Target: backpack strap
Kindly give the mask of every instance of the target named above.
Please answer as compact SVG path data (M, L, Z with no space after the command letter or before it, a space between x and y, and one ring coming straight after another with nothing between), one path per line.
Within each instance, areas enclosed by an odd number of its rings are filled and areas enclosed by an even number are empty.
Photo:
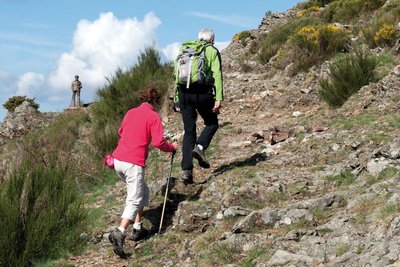
M187 81L186 88L189 89L191 80L192 68L193 61L193 57L190 57L190 59L188 65L188 71L189 69L188 77Z

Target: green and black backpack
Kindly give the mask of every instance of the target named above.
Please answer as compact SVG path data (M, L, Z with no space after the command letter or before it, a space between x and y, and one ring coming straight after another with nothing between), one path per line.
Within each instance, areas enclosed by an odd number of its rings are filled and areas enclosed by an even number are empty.
M202 41L186 41L181 45L180 51L176 60L176 80L178 84L186 85L186 88L190 88L190 84L194 83L203 84L213 84L213 78L210 70L207 69L206 58L205 53L206 47L211 45L207 43Z

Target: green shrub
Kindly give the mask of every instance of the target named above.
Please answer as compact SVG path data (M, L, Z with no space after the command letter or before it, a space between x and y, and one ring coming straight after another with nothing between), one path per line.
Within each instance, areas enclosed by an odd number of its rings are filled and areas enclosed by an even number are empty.
M397 168L393 167L388 167L384 169L379 173L377 179L381 180L384 179L388 179L393 177L400 171Z
M384 6L382 10L383 14L384 14L391 17L399 17L400 15L400 0L389 0L391 1L387 1L387 2Z
M210 245L210 254L214 256L216 259L218 263L223 263L227 264L233 262L235 253L236 252L235 249L227 244L223 243L213 243L211 247Z
M350 185L354 183L356 179L354 175L347 171L342 171L341 173L337 175L328 176L325 178L329 181L336 182L338 186L339 186L346 185L344 186Z
M327 21L344 22L349 22L353 21L359 17L363 15L368 15L373 11L381 7L385 4L386 0L338 0L329 5L323 12L324 17Z
M246 54L242 54L244 55L239 56L238 61L240 68L241 71L246 73L251 71L253 70L252 66L247 63L247 61L248 55Z
M80 139L80 130L84 123L91 121L89 117L86 113L66 113L61 115L46 128L43 128L37 131L30 133L20 140L20 146L23 150L23 159L28 159L36 163L48 164L52 161L54 156L57 156L61 164L71 158L71 156L75 151L77 141ZM81 163L76 161L74 170L78 171ZM89 156L91 151L85 150L87 154L86 158ZM86 166L84 171L88 171L88 167ZM80 147L84 146L83 142Z
M73 149L75 144L79 139L80 129L84 123L90 121L90 119L88 115L84 113L76 113L70 114L66 113L68 114L63 114L46 129L44 135L39 135L37 142L42 145L36 147L46 153L50 155L54 153L59 152L63 154L66 153L66 156L69 156ZM32 142L31 147L36 146Z
M317 6L318 7L323 7L330 3L334 1L335 0L310 0L302 4L302 8L307 9Z
M380 54L376 57L379 63L375 71L377 79L378 80L379 80L386 76L393 70L394 64L393 54L389 52L385 52Z
M49 166L28 161L23 162L18 170L14 172L10 180L0 185L0 227L3 231L0 241L0 266L32 266L34 262L57 257L66 251L75 249L80 245L79 236L84 229L82 224L86 216L81 197L76 188L73 177L68 176L67 167L59 168L56 163L59 160L55 157Z
M39 103L38 105L35 101L35 98L31 99L26 97L27 96L14 96L10 98L9 98L7 102L4 105L3 103L4 108L11 112L14 112L16 108L26 101L30 103L34 109L35 107L36 111L39 107Z
M376 81L374 71L378 63L376 57L370 56L364 50L358 49L355 52L335 60L330 66L329 78L323 78L319 80L320 88L319 93L326 102L332 107L341 107L349 97L358 91L361 87L370 83Z
M90 190L91 187L102 180L97 174L103 170L102 162L99 158L98 154L93 145L89 141L91 140L85 140L85 134L89 139L92 135L90 131L92 127L91 119L87 113L77 112L67 112L58 116L56 120L47 127L32 132L18 140L18 149L21 156L21 160L28 160L36 164L50 165L54 160L54 156L59 160L55 163L56 167L62 169L65 162L74 161L74 168L68 168L68 175L73 176L75 181L79 184L81 190L84 191Z
M124 114L130 109L140 104L138 92L147 85L151 83L156 84L160 90L163 97L165 97L166 93L173 83L173 68L172 64L162 64L159 52L153 47L147 47L144 52L141 52L138 58L138 64L127 71L118 70L113 77L107 79L109 84L98 90L97 93L99 100L93 106L93 114L95 126L94 128L93 141L101 155L108 153L114 149L117 144L118 138L117 131Z
M392 114L390 119L389 122L389 127L394 128L400 128L400 115L395 113L393 114Z
M259 38L258 38L251 40L249 44L248 51L251 54L255 54L259 51L261 47L261 43L260 39L264 39L261 37ZM260 36L266 36L264 35L266 34L262 35Z

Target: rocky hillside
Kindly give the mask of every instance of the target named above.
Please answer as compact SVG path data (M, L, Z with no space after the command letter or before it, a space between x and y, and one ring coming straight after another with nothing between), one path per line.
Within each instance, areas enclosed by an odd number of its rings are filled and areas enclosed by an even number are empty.
M23 149L18 149L18 145L12 141L20 139L18 138L38 129L44 128L52 123L59 113L53 112L49 112L43 113L34 108L30 102L25 101L12 112L7 113L2 124L0 124L0 182L4 180L9 176L9 172L12 168L12 160L18 158ZM18 162L14 162L14 164L18 164Z
M275 70L272 64L260 65L256 59L249 57L245 63L251 68L243 73L239 59L250 47L249 43L232 42L222 53L226 99L220 117L220 128L207 153L211 166L210 171L195 167L195 185L185 186L180 182L180 152L176 155L164 224L165 228L161 235L157 234L162 208L165 179L168 175L170 157L157 152L163 163L159 170L148 170L148 177L156 171L158 179L150 179L151 205L145 212L145 226L151 230L150 238L140 242L127 241L125 249L133 255L127 259L121 259L113 254L108 238L109 231L118 224L120 214L124 206L125 190L122 181L108 189L106 194L98 196L95 206L106 206L111 198L114 204L103 218L105 224L87 237L91 247L84 254L68 257L68 263L77 266L399 266L400 259L400 73L396 63L388 74L378 82L365 86L339 109L333 109L320 99L318 92L318 79L327 73L330 61L313 67L307 72L291 76L288 70ZM283 13L266 14L258 29L252 30L249 39L255 39L296 16L296 9ZM180 114L164 113L164 120L169 136L181 141L183 132ZM394 62L400 64L396 49L392 50Z

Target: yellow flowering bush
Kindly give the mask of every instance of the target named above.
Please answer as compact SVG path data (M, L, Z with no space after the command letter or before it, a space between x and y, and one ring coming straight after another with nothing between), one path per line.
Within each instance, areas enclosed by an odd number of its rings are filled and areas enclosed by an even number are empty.
M233 41L236 42L240 42L238 41L242 42L243 46L244 45L246 44L244 43L247 38L251 36L251 33L248 31L243 31L238 33L233 37Z
M297 33L297 37L295 37L295 42L299 47L307 50L312 53L332 53L340 49L343 45L347 43L347 31L339 27L332 24L327 25L307 26L302 27Z
M329 25L324 25L324 27L323 27L326 31L334 33L338 33L338 32L342 31L342 28L341 28L337 26L332 24L327 24Z
M388 45L392 43L396 37L397 33L397 29L395 25L393 24L386 24L386 23L375 33L374 40L377 44L384 44Z
M311 14L311 13L320 11L321 8L318 6L314 6L303 10L300 12L299 12L297 16L300 17L302 17L306 15Z
M304 43L304 44L308 44L317 45L319 37L319 31L317 27L318 26L304 26L298 31L298 35Z
M294 63L294 71L302 70L306 70L311 66L319 63L323 61L334 53L340 51L348 42L348 32L343 28L330 24L326 25L322 24L315 24L301 27L290 39L289 48L293 56L290 61Z
M329 25L324 25L320 28L319 35L319 46L323 53L331 54L332 53L336 52L344 46L348 41L348 34L350 33L343 28L336 26L332 24L327 24Z

